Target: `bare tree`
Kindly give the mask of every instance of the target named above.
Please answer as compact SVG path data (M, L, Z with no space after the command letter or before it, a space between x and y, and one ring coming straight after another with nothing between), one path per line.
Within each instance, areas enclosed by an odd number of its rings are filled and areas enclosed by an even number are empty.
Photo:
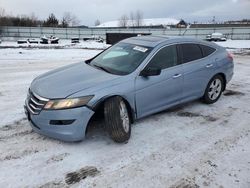
M29 16L31 20L35 22L35 21L39 20L38 19L34 12L32 12L30 16Z
M99 19L97 19L94 24L96 26L100 25L101 23Z
M69 12L65 12L63 15L62 21L60 22L62 22L62 26L64 27L73 26L79 25L80 22L76 16Z
M71 15L71 13L69 12L64 12L63 17L61 23L62 21L62 26L64 27L68 27L72 20Z
M71 27L72 26L78 26L80 24L80 20L74 15L72 15Z
M137 10L135 14L135 26L139 27L142 26L143 22L142 24L143 20L143 13L139 10Z
M17 15L15 16L11 14L7 14L4 9L0 7L0 26L26 26L30 27L41 26L41 25L43 22L42 20L38 20L34 13L30 14L31 15L27 15L21 14L23 15Z
M69 26L67 21L63 16L61 23L61 25L60 26L64 28L67 28Z
M130 25L131 27L135 27L135 17L134 12L131 11L130 14Z
M5 14L5 9L0 7L0 17L4 17L6 13Z
M119 20L118 25L120 27L127 27L128 26L128 22L129 20L127 15L125 14L121 16Z
M52 12L46 20L45 22L44 20L43 26L48 27L57 27L59 22L59 21L53 13Z

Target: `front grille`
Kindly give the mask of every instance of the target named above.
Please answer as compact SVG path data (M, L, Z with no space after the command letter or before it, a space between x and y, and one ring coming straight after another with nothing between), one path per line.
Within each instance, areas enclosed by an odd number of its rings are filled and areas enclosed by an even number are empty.
M30 112L35 115L39 114L45 105L48 101L48 99L41 97L38 95L34 93L29 90L27 98L27 107Z

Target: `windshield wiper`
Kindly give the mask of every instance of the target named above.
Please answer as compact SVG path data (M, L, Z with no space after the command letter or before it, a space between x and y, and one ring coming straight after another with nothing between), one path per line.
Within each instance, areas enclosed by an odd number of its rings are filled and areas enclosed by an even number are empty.
M108 73L111 73L108 69L102 66L101 66L94 64L90 64L93 66L104 71Z

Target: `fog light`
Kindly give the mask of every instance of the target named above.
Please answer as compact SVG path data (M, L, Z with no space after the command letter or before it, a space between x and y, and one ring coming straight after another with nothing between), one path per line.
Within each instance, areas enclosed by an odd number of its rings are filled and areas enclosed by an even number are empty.
M75 120L51 120L50 123L52 125L68 125L72 124Z

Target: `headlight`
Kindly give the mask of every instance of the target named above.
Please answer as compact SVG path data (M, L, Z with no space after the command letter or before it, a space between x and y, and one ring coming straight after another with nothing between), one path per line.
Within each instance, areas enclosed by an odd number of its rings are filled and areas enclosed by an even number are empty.
M55 110L62 109L73 108L83 106L87 104L94 96L92 95L93 96L88 96L77 98L68 99L56 100L52 100L48 101L44 108L44 109L48 109Z

